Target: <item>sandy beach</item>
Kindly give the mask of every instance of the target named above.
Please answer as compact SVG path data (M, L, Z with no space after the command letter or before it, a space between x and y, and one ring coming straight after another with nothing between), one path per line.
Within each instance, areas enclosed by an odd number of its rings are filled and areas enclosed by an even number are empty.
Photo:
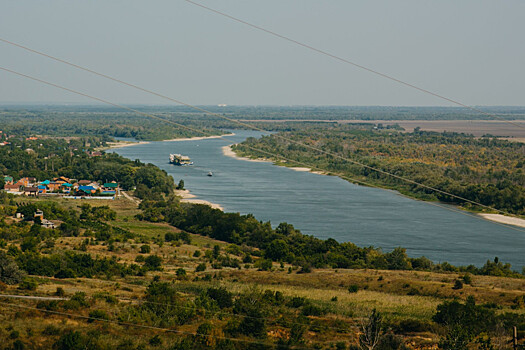
M210 139L215 139L224 137L228 136L232 136L236 135L234 133L230 133L230 134L219 135L209 136L196 137L186 138L179 138L167 140L162 140L165 141L171 142L184 141L192 141Z
M215 209L220 209L218 210L224 211L224 209L219 205L215 203L212 203L208 201L200 199L195 199L196 195L191 194L189 190L176 190L174 191L176 195L182 198L181 201L182 202L207 205Z
M306 172L310 172L315 174L324 175L328 175L326 172L318 171L312 169L307 167L287 167L290 169L295 171Z
M232 150L231 145L229 146L223 146L222 149L223 155L242 160L256 162L267 162L274 163L272 160L268 159L255 159L244 157L239 156ZM284 167L295 171L306 172L310 172L315 174L324 175L328 175L327 173L320 171L312 170L311 168L305 167Z
M124 141L120 142L109 142L107 143L107 147L100 148L101 150L108 149L112 149L132 146L151 143L148 141L141 141L135 142L127 141ZM226 136L235 136L234 132L229 134L209 136L196 137L186 138L181 138L166 140L162 140L165 141L169 142L184 141L193 141L198 140L213 139L220 138Z
M127 147L132 146L143 144L147 144L150 142L144 141L134 142L124 141L122 142L109 142L107 143L107 147L101 147L100 150L112 149L119 148Z
M484 213L478 215L488 220L500 223L516 226L525 228L525 220L520 218L512 217L507 216L499 214L482 214Z
M232 149L231 146L233 145L228 145L230 146L223 146L222 149L223 155L234 158L247 161L258 162L274 162L268 159L253 159L251 158L238 156Z

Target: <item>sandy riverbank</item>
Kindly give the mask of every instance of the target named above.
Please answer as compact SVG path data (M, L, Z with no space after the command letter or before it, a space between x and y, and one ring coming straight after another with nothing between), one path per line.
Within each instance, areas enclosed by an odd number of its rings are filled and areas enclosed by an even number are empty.
M238 156L232 149L230 144L230 146L223 146L222 149L223 154L226 156L242 160L256 162L269 162L274 163L272 160L268 159L253 159L251 158ZM307 167L284 167L295 171L305 172L309 172L321 175L329 175L326 173L321 171L317 171Z
M133 146L138 145L149 144L149 141L140 141L136 142L128 141L123 141L119 142L108 142L107 145L109 146L100 148L102 150L119 148ZM192 141L209 139L213 139L220 138L226 136L235 136L234 132L229 134L209 136L196 137L186 138L178 138L174 139L164 140L163 141L171 142L180 141Z
M197 196L191 194L189 190L175 190L175 194L180 197L182 198L181 201L182 202L207 205L215 209L220 209L218 210L224 211L223 207L222 207L218 204L209 202L209 201L194 198Z
M230 134L217 135L211 136L194 137L188 138L179 138L167 140L163 140L166 141L170 142L183 141L192 141L210 139L215 139L224 137L228 136L232 136L236 135L234 133L230 133Z
M500 223L516 226L525 228L525 220L520 218L515 217L511 217L499 214L482 214L484 213L478 215L488 220Z
M238 156L232 149L232 145L228 145L230 146L224 146L222 147L222 151L223 155L241 160L249 161L254 162L274 162L268 159L253 159L251 158Z
M146 144L150 143L146 141L133 142L127 141L123 141L121 142L107 142L107 145L108 146L99 148L99 150L103 150L120 148L138 145L142 144Z

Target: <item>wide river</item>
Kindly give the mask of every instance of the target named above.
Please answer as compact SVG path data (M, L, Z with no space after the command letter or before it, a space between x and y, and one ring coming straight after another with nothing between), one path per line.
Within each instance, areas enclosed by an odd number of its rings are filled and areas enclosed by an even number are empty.
M503 225L487 221L476 216L447 207L410 199L391 191L365 187L352 184L337 177L296 171L264 162L255 162L237 159L223 155L222 146L240 142L250 136L259 137L259 132L235 130L235 135L226 137L228 141L221 139L155 142L114 149L116 153L128 158L154 164L171 174L177 183L182 178L186 187L198 198L219 204L228 212L253 213L259 220L270 221L275 226L281 222L289 222L304 233L321 238L333 238L341 242L349 241L361 246L374 246L389 251L396 247L405 247L410 256L425 256L436 262L448 262L459 265L481 265L497 256L502 261L512 263L513 269L520 270L525 264L525 232ZM168 159L170 153L179 153L190 156L196 165L183 167L170 165ZM212 177L206 176L210 171L214 173Z

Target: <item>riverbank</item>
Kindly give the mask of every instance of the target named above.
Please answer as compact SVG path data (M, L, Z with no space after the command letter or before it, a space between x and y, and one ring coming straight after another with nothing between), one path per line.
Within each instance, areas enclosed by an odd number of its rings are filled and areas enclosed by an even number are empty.
M204 200L200 199L196 199L195 195L191 194L189 190L176 190L174 191L176 195L182 198L181 202L198 204L202 204L207 205L214 209L218 209L224 212L224 208L218 204L214 203Z
M149 144L151 142L145 141L140 141L136 142L128 141L122 141L120 142L107 142L107 146L103 147L97 148L98 151L112 149L134 146L139 145Z
M525 220L520 218L507 216L499 214L488 214L482 213L478 215L488 220L496 222L519 227L525 228Z
M187 138L178 138L166 140L162 140L164 141L169 142L190 141L193 141L211 139L215 139L230 136L235 136L235 133L229 133L231 134L227 134L210 136L193 137Z
M107 146L98 148L97 150L104 150L120 148L133 146L140 145L149 144L151 141L139 141L135 142L131 141L122 141L118 142L107 142ZM165 140L161 140L164 142L191 141L203 140L210 139L215 139L224 137L229 136L235 136L234 132L229 134L218 135L210 136L206 136L186 138L180 138Z
M238 156L233 150L231 145L229 146L223 146L222 151L224 155L230 157L241 160L256 162L269 162L277 165L286 167L295 171L304 172L309 172L321 175L328 175L328 173L320 171L316 171L310 168L306 167L292 167L282 163L277 163L273 160L264 158L262 159L254 159L246 157ZM479 213L478 215L484 219L495 222L513 226L525 228L525 220L520 218L498 214L493 214ZM395 190L391 190L399 194L411 199L417 199L412 197L402 194ZM458 210L464 210L463 208L457 207Z
M249 161L254 162L262 162L273 163L273 160L262 158L257 158L257 159L239 156L232 149L232 145L227 145L229 146L224 146L221 148L223 155L233 158L241 160Z
M315 174L324 175L328 175L328 173L311 169L307 167L298 167L288 166L283 163L276 164L273 160L264 158L259 158L257 159L245 157L240 156L235 153L232 148L233 144L228 146L223 146L222 151L223 155L233 158L241 160L249 161L254 162L266 162L273 163L277 165L282 166L295 171L304 172L310 172Z

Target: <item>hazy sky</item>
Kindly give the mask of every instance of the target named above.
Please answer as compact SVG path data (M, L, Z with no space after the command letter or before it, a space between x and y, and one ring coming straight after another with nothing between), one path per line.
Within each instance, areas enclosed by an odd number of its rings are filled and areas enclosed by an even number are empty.
M137 0L89 1L51 0L42 1L0 0L0 37L40 50L193 104L280 105L448 105L439 100L294 45L206 11L182 0ZM201 0L207 5L330 52L471 105L525 105L525 1L445 0L360 0ZM0 42L0 66L19 71L120 103L167 103L162 100L104 80ZM89 100L0 71L0 102L69 102L92 103Z

